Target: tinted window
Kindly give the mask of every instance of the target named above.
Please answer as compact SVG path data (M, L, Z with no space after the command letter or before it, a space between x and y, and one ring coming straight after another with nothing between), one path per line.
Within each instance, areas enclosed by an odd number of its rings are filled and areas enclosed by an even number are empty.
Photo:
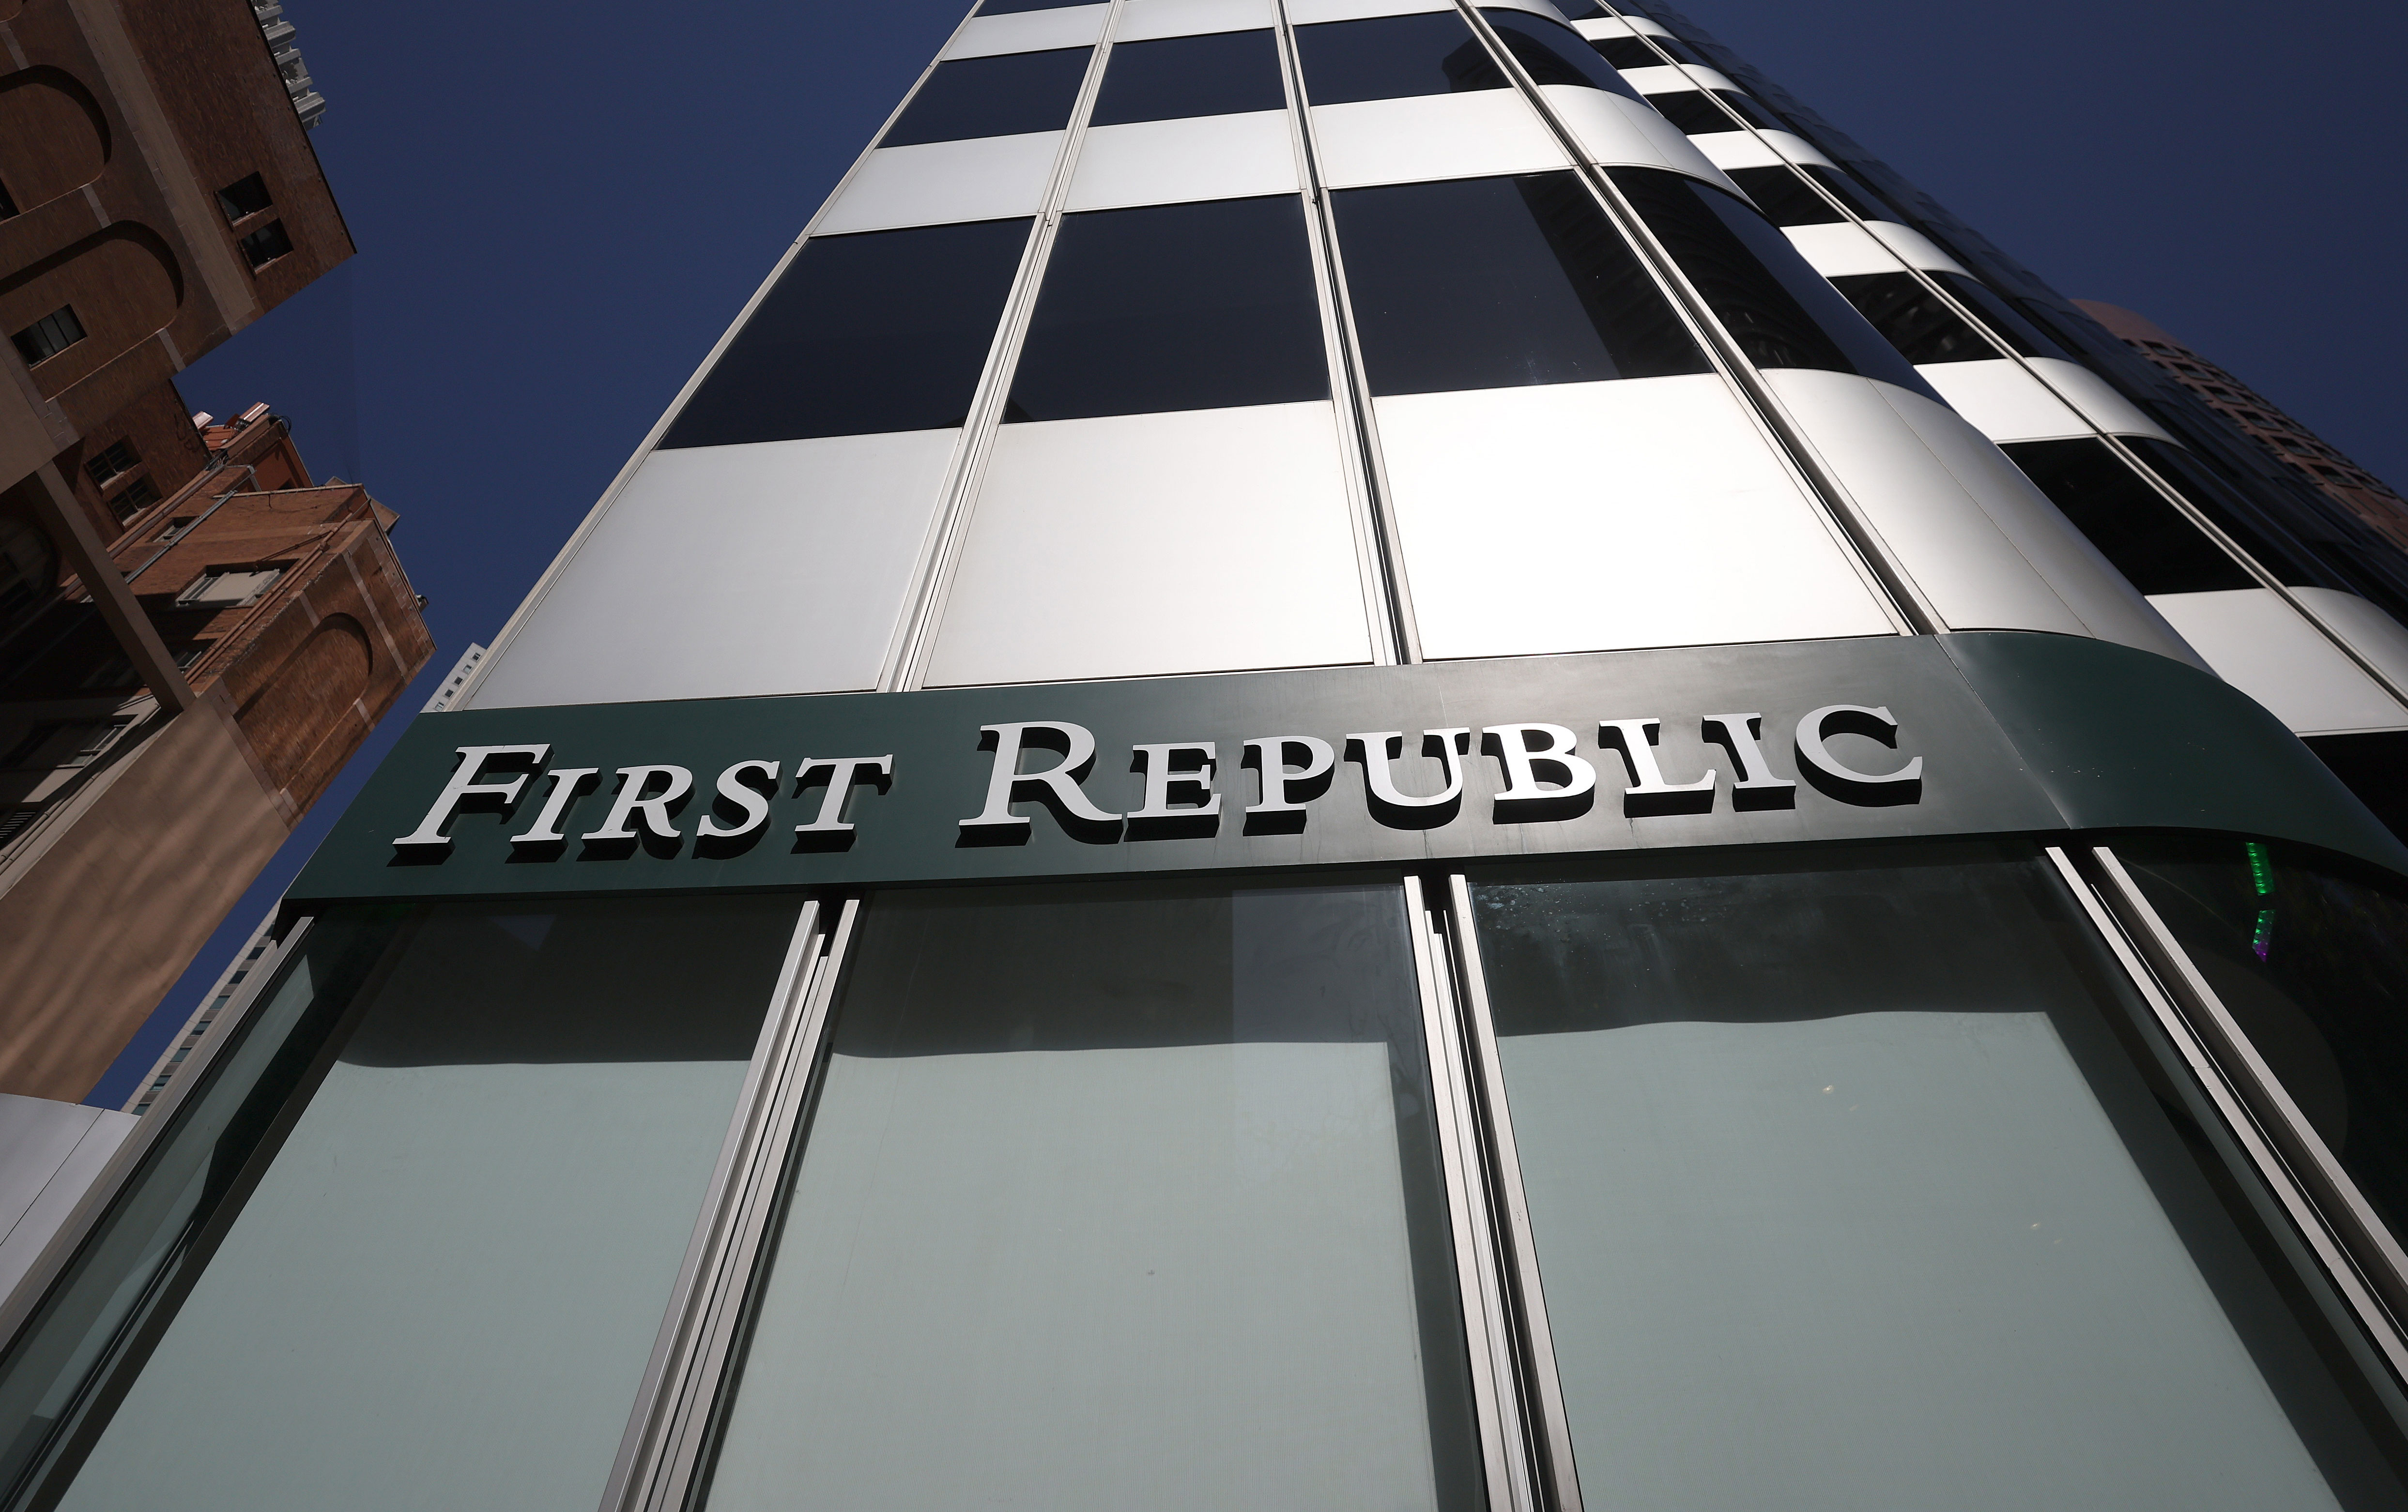
M1013 384L1006 420L1035 421L1326 399L1329 391L1324 341L1300 201L1291 195L1082 213L1066 217L1053 252Z
M804 247L710 372L660 444L671 449L814 436L939 428L962 423L1027 237L1030 221L1016 220L813 238Z
M1760 129L1770 130L1784 129L1782 122L1750 97L1733 91L1715 91L1715 95L1745 121Z
M2251 589L2257 580L2099 439L2076 438L2011 444L2001 448L2084 535L2144 594Z
M1578 21L1608 19L1608 12L1593 0L1554 0L1556 7L1570 21Z
M1689 135L1704 135L1740 130L1740 126L1713 97L1703 92L1691 90L1649 95L1646 100L1683 133Z
M1521 177L1390 186L1341 192L1333 196L1353 307L1373 392L1390 394L1705 372L1710 365L1589 192L1569 172Z
M1618 69L1661 66L1665 62L1645 41L1634 36L1598 39L1592 45L1605 60Z
M1639 94L1611 67L1605 65L1589 44L1570 27L1526 12L1492 9L1482 11L1507 49L1539 84L1587 85L1637 99Z
M1649 38L1656 47L1678 62L1688 64L1703 66L1709 65L1707 60L1693 49L1670 36L1650 34Z
M1093 3L1095 0L985 0L977 7L977 15L987 16L1066 7L1069 6Z
M2001 353L1938 295L1910 274L1902 273L1838 277L1830 280L1885 338L1912 364L1942 363L1998 359Z
M1895 221L1899 216L1869 190L1849 176L1820 164L1802 165L1801 170L1845 203L1859 218L1870 221Z
M1727 170L1728 176L1777 226L1785 226L1839 222L1846 219L1841 210L1817 192L1795 170L1784 165Z
M2243 506L2192 454L2173 445L2148 437L2128 436L2121 439L2189 502L2228 535L2245 551L2286 586L2341 586L2337 579L2315 567L2299 553L2278 543L2268 532L2243 513Z
M1447 11L1301 26L1295 31L1308 94L1313 104L1324 105L1507 87L1504 76L1458 15Z
M1147 40L1118 45L1111 50L1091 124L1098 125L1281 109L1285 104L1276 44L1271 31L1258 30Z
M1858 373L1936 398L1926 383L1803 259L1782 233L1739 199L1679 175L1655 169L1612 169L1612 177L1753 363L1760 368L1805 367Z
M957 60L939 64L880 145L887 147L1059 130L1067 126L1092 50L1081 48Z
M1972 278L1961 274L1940 272L1931 275L1983 317L1993 332L2022 355L2070 359L2070 354L2024 318L1995 292Z

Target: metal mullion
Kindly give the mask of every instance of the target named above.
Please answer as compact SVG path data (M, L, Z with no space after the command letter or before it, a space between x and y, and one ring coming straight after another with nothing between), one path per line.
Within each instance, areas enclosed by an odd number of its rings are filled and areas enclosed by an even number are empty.
M1710 362L1740 395L1744 407L1772 443L1776 454L1820 506L1821 518L1885 614L1903 635L1942 634L1950 628L1935 604L1930 601L1772 389L1742 350L1692 283L1574 133L1559 118L1539 86L1498 37L1473 0L1453 1L1514 88L1555 137L1571 165L1707 353Z
M2408 1382L2408 1340L2316 1203L2229 1075L2143 952L2143 927L2119 906L2128 900L2128 876L2120 883L2101 866L2097 878L2063 849L2052 846L2043 850L2114 956L2200 1092L2290 1229L2349 1312L2361 1337L2381 1355L2380 1364L2390 1376L2385 1396L2395 1412L2402 1407L2399 1393ZM2096 863L2102 850L2084 858Z
M1530 1390L1537 1410L1536 1448L1554 1512L1582 1512L1583 1503L1521 1171L1466 877L1458 873L1448 877L1448 897L1461 991L1462 1019L1470 1074L1476 1085L1498 1207L1502 1213L1501 1239L1512 1277Z
M924 549L912 592L891 639L877 688L882 692L912 690L922 687L1009 395L1010 388L1061 221L1084 136L1126 0L1109 0L1110 6L1073 106L1031 235L971 402Z
M2129 920L2143 953L2186 1007L2195 1031L2223 1065L2289 1165L2354 1251L2358 1263L2382 1295L2387 1318L2396 1332L2408 1313L2408 1255L2224 1005L2110 848L2094 847L2091 857L2114 895L2117 913Z
M826 927L827 908L815 900L805 904L706 1201L600 1505L607 1512L668 1512L684 1505L711 1418L728 1354L804 1104L818 1063L832 991L858 913L858 900L847 899L832 930Z
M1354 508L1368 607L1375 611L1375 638L1388 660L1409 664L1424 660L1368 374L1353 316L1329 192L1323 178L1317 137L1285 0L1277 0L1274 33L1280 53L1295 146L1307 202L1307 226L1331 367L1340 379L1331 395L1340 409L1341 448L1348 453L1348 491Z
M1426 1052L1467 1346L1470 1356L1474 1402L1490 1512L1537 1512L1506 1298L1497 1266L1494 1227L1479 1163L1476 1119L1466 1077L1444 939L1434 934L1434 919L1420 877L1408 875L1402 882L1423 1011Z

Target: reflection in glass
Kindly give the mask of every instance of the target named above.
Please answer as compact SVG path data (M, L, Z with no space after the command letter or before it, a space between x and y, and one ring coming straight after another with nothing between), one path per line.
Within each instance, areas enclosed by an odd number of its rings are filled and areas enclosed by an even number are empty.
M1935 292L1908 272L1838 276L1830 280L1867 319L1912 364L1997 360L2003 354Z
M797 910L791 898L725 897L437 907L419 924L248 1196L58 1505L77 1512L165 1505L205 1512L422 1512L427 1508L591 1509L601 1493L731 1116Z
M1806 858L1721 876L1705 858L1682 876L1481 886L1476 920L1574 1448L1587 1504L1637 1512L1749 1512L1783 1508L2243 1509L2401 1506L2391 1426L2362 1417L2286 1297L2215 1189L2229 1177L2187 1146L2155 1059L2134 1061L2143 1020L2040 858L1971 847L1936 853Z
M1378 394L1413 393L1708 372L1706 358L1587 188L1567 172L1502 178L1477 178L1340 191L1332 195L1351 299L1372 391Z
M2143 594L2235 590L2257 587L2257 579L2099 438L2088 437L2004 444L2001 448L2094 546Z
M2226 1008L2358 1186L2397 1234L2408 1234L2408 891L2396 878L2348 875L2284 844L2225 838L2155 836L2118 841L2114 850Z
M1452 10L1297 26L1295 35L1308 98L1315 106L1507 88L1507 78L1462 19Z
M1569 26L1522 10L1484 8L1482 12L1507 49L1539 85L1586 85L1637 100L1639 95L1612 66L1606 66L1594 48Z
M813 237L804 245L720 358L662 439L662 448L717 446L809 437L940 429L963 423L1032 225L1024 219Z
M1153 39L1118 44L1111 51L1090 122L1093 126L1283 109L1285 99L1273 32L1264 29Z
M878 144L882 148L1063 130L1067 125L1090 58L1091 49L1076 48L959 59L939 64Z
M1399 889L1395 884L1289 892L1155 888L1003 888L879 895L865 911L832 1031L834 1041L710 1475L711 1512L810 1507L927 1512L1017 1505L1076 1512L1463 1508L1478 1505L1477 1463L1418 1010Z
M1308 401L1329 396L1328 369L1301 202L1294 194L1087 212L1065 217L1050 259L1003 417L1008 421L1041 421Z

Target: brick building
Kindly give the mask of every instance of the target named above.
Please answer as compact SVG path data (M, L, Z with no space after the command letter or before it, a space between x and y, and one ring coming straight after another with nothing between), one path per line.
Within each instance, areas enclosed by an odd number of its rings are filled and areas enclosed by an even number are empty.
M279 7L228 0L0 0L0 1103L83 1097L321 792L433 650L415 596L385 535L394 518L356 485L311 478L282 420L259 404L225 424L192 414L172 381L183 367L308 284L354 250L305 130L323 107Z

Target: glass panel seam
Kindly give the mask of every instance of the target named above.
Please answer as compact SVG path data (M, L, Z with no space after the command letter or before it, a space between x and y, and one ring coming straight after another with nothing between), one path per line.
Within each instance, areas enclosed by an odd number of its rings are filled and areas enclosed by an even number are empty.
M1950 628L1938 611L1760 374L1746 358L1660 243L1561 119L1518 59L1501 42L1473 0L1455 0L1455 6L1518 93L1557 141L1581 178L1660 287L1773 449L1773 454L1819 506L1813 511L1899 634L1937 635Z
M1447 968L1447 947L1439 930L1441 914L1428 904L1420 877L1407 876L1403 891L1421 994L1442 1165L1449 1194L1456 1272L1491 1512L1538 1512L1511 1345L1511 1324L1497 1267L1494 1228L1479 1163L1476 1128Z
M1461 1011L1469 1075L1502 1220L1501 1232L1530 1390L1538 1412L1533 1445L1554 1512L1582 1512L1583 1501L1515 1142L1466 875L1454 873L1447 879L1447 899L1461 989Z
M876 685L879 692L916 690L924 685L1018 361L1068 194L1088 121L1099 92L1126 0L1109 0L1110 7L1072 107L1030 238L955 448L914 576Z
M1277 0L1275 31L1291 118L1292 135L1307 201L1307 224L1333 375L1332 396L1338 409L1350 503L1375 647L1381 661L1411 664L1424 661L1368 378L1353 314L1327 190L1323 178L1317 137L1285 0Z
M2152 943L2136 909L2147 906L2103 849L2086 853L2087 868L2057 846L2043 850L2144 1003L2264 1185L2342 1298L2398 1383L2408 1383L2408 1342L2368 1276L2329 1224L2292 1163L2285 1159L2273 1132L2257 1118L2243 1091L2169 991L2160 971L2178 979L2189 963L2177 950L2154 968L2149 959L2172 943L2168 935Z
M828 907L815 899L804 905L726 1141L600 1505L606 1511L682 1507L717 1397L730 1342L823 1041L828 1003L858 909L858 900L846 899L832 931L827 925Z

